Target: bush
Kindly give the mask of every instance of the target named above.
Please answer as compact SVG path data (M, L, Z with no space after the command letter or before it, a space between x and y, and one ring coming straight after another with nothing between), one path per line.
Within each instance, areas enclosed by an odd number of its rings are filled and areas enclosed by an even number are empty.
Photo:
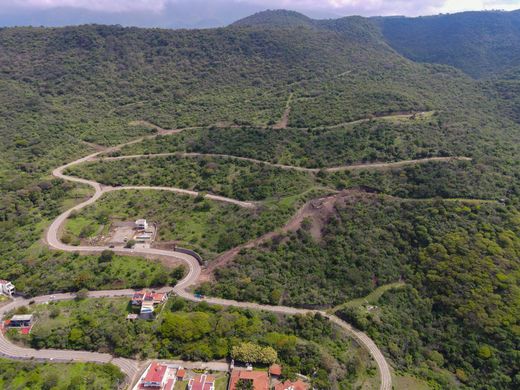
M114 256L114 252L110 250L103 250L100 255L98 261L100 263L106 263L112 261L112 260Z
M87 298L88 296L88 290L86 289L80 289L76 294L76 299L79 300L83 300Z

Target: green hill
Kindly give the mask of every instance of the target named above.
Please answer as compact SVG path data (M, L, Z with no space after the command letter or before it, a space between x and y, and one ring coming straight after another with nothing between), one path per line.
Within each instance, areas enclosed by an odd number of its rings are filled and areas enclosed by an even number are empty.
M314 20L300 13L294 11L279 9L281 10L269 10L260 12L239 20L231 24L231 26L237 26L241 27L248 26L274 27L281 28L304 27L315 27L316 23Z
M429 157L464 156L472 161L433 162L391 169L302 173L217 157L129 160L91 164L73 169L76 174L87 174L113 184L136 183L171 184L248 199L284 207L318 189L331 192L369 187L379 195L349 195L320 221L318 233L305 222L300 230L240 253L236 260L218 271L216 283L202 288L235 299L328 307L369 294L380 285L401 280L409 287L383 295L377 312L344 311L342 315L370 333L396 368L426 379L439 388L512 389L519 385L515 356L518 344L518 287L520 172L518 74L513 72L481 82L469 76L484 77L518 66L516 13L472 13L419 19L350 17L319 22L291 11L272 11L254 15L225 28L202 30L163 30L94 25L62 28L0 28L0 131L2 135L0 173L1 276L14 280L47 280L46 265L70 269L72 285L85 279L86 270L75 267L82 257L51 255L36 243L46 225L72 200L86 194L49 177L52 168L91 152L100 145L113 145L164 129L197 127L179 135L168 135L133 146L133 151L220 153L315 168L354 163L372 163ZM328 378L340 388L353 383L335 383L332 367Z
M476 78L483 78L506 71L520 63L520 11L506 12L490 11L488 12L470 12L414 18L398 17L387 17L374 19L380 26L385 39L393 48L406 57L419 62L447 64L458 68Z

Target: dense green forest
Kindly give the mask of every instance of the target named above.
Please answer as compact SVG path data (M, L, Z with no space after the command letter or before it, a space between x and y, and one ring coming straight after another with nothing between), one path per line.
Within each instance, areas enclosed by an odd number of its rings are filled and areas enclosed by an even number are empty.
M520 61L520 11L507 12L495 11L487 12L469 12L413 18L400 17L384 18L376 18L377 23L381 25L382 33L386 41L401 54L415 61L446 64L456 67L477 78L483 78L498 74L517 66Z
M410 286L403 292L388 293L393 297L381 301L381 309L374 313L364 307L338 312L341 316L368 332L385 347L398 368L411 371L435 381L445 388L454 387L449 375L436 372L448 368L469 388L478 388L485 384L493 388L515 387L519 382L516 376L515 349L519 342L518 323L520 295L518 287L520 243L520 213L502 206L440 201L425 202L401 201L384 197L363 195L337 202L318 239L310 232L310 224L304 224L300 230L286 237L278 237L262 247L242 251L232 265L216 271L217 283L213 286L203 286L202 290L234 299L253 300L266 303L317 307L326 307L365 295L378 286L402 280ZM485 350L490 356L481 356Z
M38 323L28 337L15 334L10 336L37 348L57 348L111 352L119 356L150 358L180 359L199 361L207 361L229 357L233 347L241 346L245 342L274 350L274 360L283 364L285 377L293 377L298 372L313 378L315 388L325 390L335 386L350 387L361 378L374 377L375 369L370 359L363 350L343 333L320 315L296 316L285 317L267 313L208 305L204 303L194 304L178 298L171 298L160 311L155 321L123 321L128 312L128 299L105 298L58 302L35 307Z
M81 363L67 364L61 363L47 364L41 364L29 362L15 362L2 359L0 362L0 388L5 389L29 389L40 390L49 389L64 390L75 389L79 390L94 389L116 389L125 380L124 375L120 372L118 368L112 365L102 365L90 363Z
M117 192L72 219L67 239L73 243L114 218L134 218L139 212L163 221L162 240L178 240L210 257L283 224L305 200L342 190L334 207L290 234L241 252L234 262L217 271L215 283L202 286L201 291L233 298L303 306L330 307L368 294L378 287L399 281L406 287L386 292L372 311L365 307L346 307L337 313L368 333L384 351L393 368L429 380L433 388L514 389L519 387L518 283L520 166L518 82L518 13L479 13L412 19L395 18L369 19L354 17L319 22L289 11L259 14L226 28L191 31L128 28L96 25L61 28L0 28L0 130L2 137L0 171L0 278L13 279L19 291L32 295L57 291L153 286L174 283L182 272L143 260L114 256L108 263L99 257L51 252L40 242L45 228L59 213L88 196L91 190L50 178L51 169L105 146L114 145L158 131L140 120L166 128L200 128L123 148L122 154L169 152L221 153L292 165L317 168L356 163L394 161L435 156L468 156L472 161L434 162L391 169L309 173L275 168L264 164L211 157L173 157L97 162L75 167L70 172L114 185L135 184L174 186L259 202L255 211L170 194ZM118 329L100 329L87 306L68 319L76 330L71 342L68 328L53 326L30 341L33 345L114 350L123 355L195 357L195 351L206 353L204 359L226 356L236 340L224 330L214 339L203 330L225 319L231 330L243 323L266 327L239 336L239 340L276 348L279 358L293 370L309 374L318 367L318 388L348 388L367 372L365 362L322 318L274 319L262 314L176 303L185 307L165 311L164 327L151 330L149 323L117 323ZM200 311L203 333L183 343L167 323L186 325ZM284 343L267 334L271 331L297 338L294 349L283 350ZM133 337L115 341L106 335L121 329ZM274 130L288 106L288 128ZM428 112L411 119L382 116ZM48 367L28 365L22 376ZM146 334L145 348L141 350L137 335ZM442 35L431 34L444 26L454 26ZM442 198L468 198L461 202Z

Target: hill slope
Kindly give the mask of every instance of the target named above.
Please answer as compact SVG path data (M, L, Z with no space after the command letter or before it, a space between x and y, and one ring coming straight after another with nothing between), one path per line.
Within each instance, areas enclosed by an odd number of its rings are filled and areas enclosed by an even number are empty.
M316 242L304 228L281 240L247 252L220 273L215 291L241 299L328 306L369 292L380 284L402 277L410 287L405 296L390 298L381 315L404 324L402 328L385 329L378 317L348 313L385 345L389 357L400 368L447 387L481 388L491 381L496 388L515 388L514 356L518 239L519 178L519 126L498 111L501 101L480 83L451 66L416 63L404 57L386 43L380 29L372 20L356 17L317 22L290 12L275 12L253 16L227 28L196 31L178 31L97 26L83 26L57 29L17 28L0 30L0 114L2 166L0 220L3 238L1 272L12 279L38 275L39 248L33 245L47 220L57 214L68 190L46 179L52 167L90 151L93 142L109 146L154 131L144 120L166 128L203 127L202 131L184 139L188 147L208 153L238 153L255 158L320 166L327 163L374 162L382 160L457 154L473 158L471 162L433 163L392 171L316 173L311 182L332 191L355 187L375 188L382 196L354 198L332 219L323 221L323 242ZM205 189L218 191L221 183L210 179L223 171L207 159L205 163L189 161ZM224 161L230 177L239 178L244 189L260 188L267 183L258 175L241 175L232 159ZM141 165L130 161L105 174L135 179ZM398 305L412 299L430 313L403 318ZM471 207L439 198L461 196L505 199L502 205L470 199ZM394 114L428 111L424 118L404 123ZM253 169L289 185L288 178L257 164ZM284 114L289 127L270 137L271 128ZM166 172L176 172L169 159L150 161L150 170L160 163ZM508 349L496 351L489 346L499 342ZM237 148L228 140L246 139ZM282 204L287 199L272 197L270 201ZM285 272L272 273L273 265ZM492 338L495 330L504 340ZM396 197L420 199L396 201ZM374 119L389 114L391 119Z
M439 63L454 66L474 77L481 78L500 73L512 68L520 62L520 11L508 12L491 11L493 12L467 12L455 14L413 18L399 17L376 18L377 23L381 26L382 32L386 40L393 48L406 57L419 62Z

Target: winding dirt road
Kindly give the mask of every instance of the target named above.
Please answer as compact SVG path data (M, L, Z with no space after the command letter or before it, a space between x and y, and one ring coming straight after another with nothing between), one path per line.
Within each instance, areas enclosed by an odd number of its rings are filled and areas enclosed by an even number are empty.
M191 158L206 157L221 158L241 161L245 161L274 167L286 170L291 170L303 172L317 173L321 171L328 172L352 171L359 170L382 170L386 169L399 168L410 165L425 164L429 162L472 161L472 159L468 157L453 156L445 157L430 157L419 159L405 160L394 162L371 163L347 165L342 166L318 168L309 168L269 162L252 158L229 155L225 154L205 153L168 152L166 153L148 154L128 155L112 157L95 157L90 159L90 161L114 161L132 159L169 157L174 156L184 158Z
M64 212L55 219L49 227L46 234L46 241L51 248L69 252L78 252L97 253L110 248L99 246L70 246L60 241L60 231L65 221L73 211L78 211L95 202L106 192L118 190L143 189L164 190L197 196L197 192L167 187L141 187L137 186L121 187L106 187L97 182L76 177L68 176L63 173L66 168L98 158L100 151L55 169L52 174L58 178L88 185L94 189L94 194L87 200ZM370 353L378 366L380 377L380 390L390 390L392 386L391 374L389 366L383 354L371 339L364 333L355 329L349 324L334 316L322 311L310 310L281 306L262 305L257 303L241 302L217 298L204 298L203 300L211 304L239 307L290 315L298 314L319 313L326 317L349 334L363 347ZM108 354L82 351L62 350L37 350L18 346L13 344L0 332L0 354L13 359L28 359L62 361L85 361L103 363L111 362L121 368L131 381L136 377L139 369L139 362L131 359L116 358ZM151 257L164 257L185 263L188 267L188 274L174 287L164 287L162 291L173 292L186 299L193 301L202 301L187 290L198 282L201 272L201 267L195 258L186 254L151 248L139 249L113 248L118 254ZM112 297L131 296L134 290L110 290L90 292L89 297ZM53 296L42 296L31 299L36 303L41 303L53 300L69 300L74 298L75 294L57 294ZM28 304L28 300L17 298L0 309L1 318L10 310ZM255 207L254 203L244 202L212 195L204 195L209 199L236 204L245 207ZM129 143L110 149L115 150ZM140 142L144 137L130 143Z

